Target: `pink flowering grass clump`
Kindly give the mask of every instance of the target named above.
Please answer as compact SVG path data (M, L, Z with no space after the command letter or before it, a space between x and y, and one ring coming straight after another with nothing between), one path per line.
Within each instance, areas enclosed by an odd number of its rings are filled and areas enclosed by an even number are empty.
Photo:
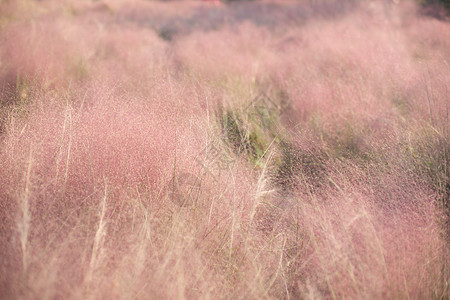
M449 297L449 244L450 240L448 95L450 37L447 16L411 1L338 2L224 1L219 5L187 1L20 1L0 2L0 289L0 298L147 299L259 298L444 299Z

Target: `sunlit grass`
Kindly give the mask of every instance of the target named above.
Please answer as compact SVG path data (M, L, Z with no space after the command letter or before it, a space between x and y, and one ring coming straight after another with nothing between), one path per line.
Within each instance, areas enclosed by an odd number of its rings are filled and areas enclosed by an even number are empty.
M449 295L449 186L449 70L450 26L441 13L435 14L412 1L250 1L226 1L218 5L206 2L110 1L20 1L0 1L0 254L0 298L9 299L168 299L344 298L355 299L447 299Z

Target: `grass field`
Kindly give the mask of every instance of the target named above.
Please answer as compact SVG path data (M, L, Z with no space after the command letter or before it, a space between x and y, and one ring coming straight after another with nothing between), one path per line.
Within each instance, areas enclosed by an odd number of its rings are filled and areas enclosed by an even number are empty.
M449 131L450 77L450 22L444 6L430 6L407 0L390 1L322 0L204 2L200 1L88 0L0 0L0 299L450 299L450 140Z

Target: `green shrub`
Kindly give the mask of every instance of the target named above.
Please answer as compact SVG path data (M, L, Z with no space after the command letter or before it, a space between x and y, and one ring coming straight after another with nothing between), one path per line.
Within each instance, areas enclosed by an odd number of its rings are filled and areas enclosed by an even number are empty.
M226 108L220 107L217 112L217 118L225 143L238 155L245 154L248 160L258 166L263 166L262 159L268 148L273 143L277 144L283 139L281 136L282 126L280 120L280 112L276 104L266 94L261 94L250 102L250 104L242 108Z
M283 142L281 146L282 154L278 167L274 176L274 181L285 190L290 190L301 184L305 185L310 191L315 190L322 185L326 176L326 170L325 166L328 156L323 151L319 150L312 152L303 151L295 145Z
M447 139L432 132L423 133L409 145L408 154L409 160L412 166L413 171L421 178L436 192L438 203L445 214L444 227L448 234L450 231L450 156L450 144Z

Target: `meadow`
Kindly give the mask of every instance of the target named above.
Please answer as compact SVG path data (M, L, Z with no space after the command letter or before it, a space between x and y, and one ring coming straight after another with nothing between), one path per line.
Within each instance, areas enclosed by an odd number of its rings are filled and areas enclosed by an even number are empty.
M202 1L88 0L0 0L0 299L450 299L450 137L449 133L450 75L450 22L444 6L401 0Z

